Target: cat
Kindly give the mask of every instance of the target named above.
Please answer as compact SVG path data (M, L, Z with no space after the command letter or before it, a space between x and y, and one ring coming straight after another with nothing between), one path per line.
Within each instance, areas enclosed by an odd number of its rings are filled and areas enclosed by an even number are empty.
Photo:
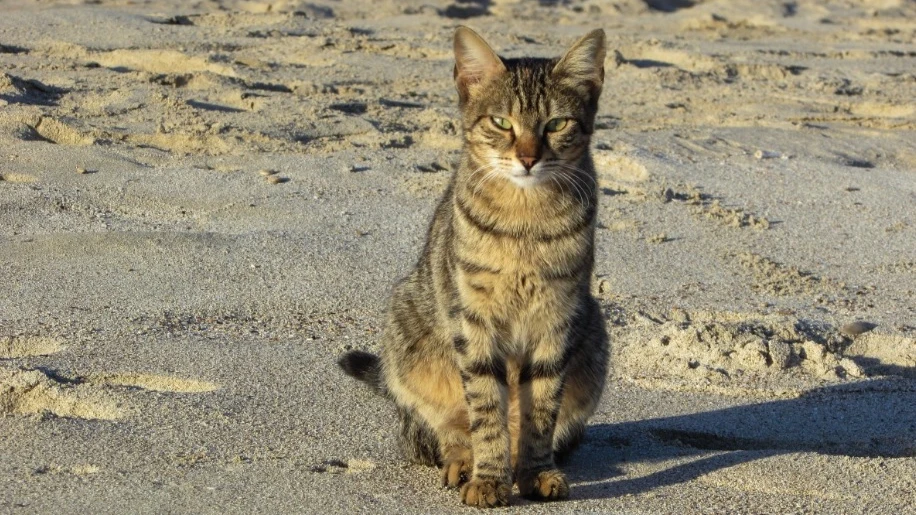
M411 461L441 467L441 484L459 489L463 503L480 507L507 506L514 481L523 497L544 500L564 499L569 495L568 481L555 464L576 447L603 391L608 364L608 340L600 307L590 292L597 204L597 183L589 146L604 78L605 34L596 29L578 40L560 59L501 59L479 35L464 26L454 32L455 77L462 119L464 143L461 160L435 212L422 254L412 272L395 286L378 356L362 351L347 352L338 362L346 373L364 381L394 400L400 417L400 447Z

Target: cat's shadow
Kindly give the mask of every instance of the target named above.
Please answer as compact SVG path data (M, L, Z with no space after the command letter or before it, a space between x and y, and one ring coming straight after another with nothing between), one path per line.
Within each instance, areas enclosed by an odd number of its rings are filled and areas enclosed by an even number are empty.
M572 498L581 499L611 498L645 492L669 485L683 483L712 472L739 464L787 453L808 452L831 455L869 457L916 457L916 381L912 380L916 369L906 368L903 376L815 389L797 398L765 402L685 415L614 424L598 424L589 427L583 444L563 467L570 481ZM637 477L627 477L623 470L627 463L656 463L669 460L676 462L674 466Z

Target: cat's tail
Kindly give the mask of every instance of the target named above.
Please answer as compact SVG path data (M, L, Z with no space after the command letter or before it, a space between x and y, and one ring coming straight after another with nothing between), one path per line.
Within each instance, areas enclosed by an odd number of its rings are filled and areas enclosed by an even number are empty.
M387 396L387 392L382 375L381 364L380 358L376 355L364 351L354 350L346 353L338 359L337 363L346 374L359 380L365 383L371 387L373 391L381 395Z

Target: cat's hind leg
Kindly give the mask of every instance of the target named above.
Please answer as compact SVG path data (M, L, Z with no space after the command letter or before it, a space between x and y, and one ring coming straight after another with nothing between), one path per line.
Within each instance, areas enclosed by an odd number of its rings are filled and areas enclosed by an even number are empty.
M418 417L416 413L409 408L398 406L398 413L400 421L399 445L403 453L408 460L414 463L430 466L441 466L438 437L425 421Z
M553 439L554 458L558 462L565 461L583 439L587 421L596 409L604 388L608 367L608 339L602 314L597 303L592 298L574 326L579 329L571 336L575 339L576 351L571 357L564 384L562 400Z
M401 426L399 441L402 452L409 461L424 465L440 467L440 478L442 487L457 488L469 480L473 467L473 457L468 436L463 430L452 428L439 428L438 434L421 418L408 408L398 407Z
M462 485L470 475L473 465L473 455L468 430L469 426L467 408L462 381L457 369L448 356L436 355L434 350L439 346L427 345L433 351L421 356L415 354L401 353L398 360L393 358L389 361L388 380L389 391L398 405L401 422L400 446L408 459L418 463L441 466L441 485L454 488Z
M450 410L438 409L424 405L421 410L428 419L416 414L402 417L402 431L401 435L402 447L409 458L416 462L440 467L440 478L442 487L455 488L459 487L468 481L473 470L474 460L468 428L466 409L462 407L455 407Z

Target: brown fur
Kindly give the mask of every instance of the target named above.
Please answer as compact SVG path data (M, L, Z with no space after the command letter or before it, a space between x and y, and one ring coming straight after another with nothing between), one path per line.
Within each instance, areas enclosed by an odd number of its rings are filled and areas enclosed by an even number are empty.
M411 460L442 467L442 484L461 488L461 501L479 507L506 505L514 481L523 496L547 500L566 498L570 488L554 461L576 446L603 390L608 360L607 338L602 315L589 289L593 260L597 195L595 174L588 148L603 79L604 33L596 30L583 37L560 59L501 60L477 34L462 26L455 33L455 78L462 110L465 145L461 163L434 214L424 251L412 273L395 287L379 359L357 350L339 361L346 372L366 381L395 400L401 419L401 446ZM552 118L566 121L548 126Z

